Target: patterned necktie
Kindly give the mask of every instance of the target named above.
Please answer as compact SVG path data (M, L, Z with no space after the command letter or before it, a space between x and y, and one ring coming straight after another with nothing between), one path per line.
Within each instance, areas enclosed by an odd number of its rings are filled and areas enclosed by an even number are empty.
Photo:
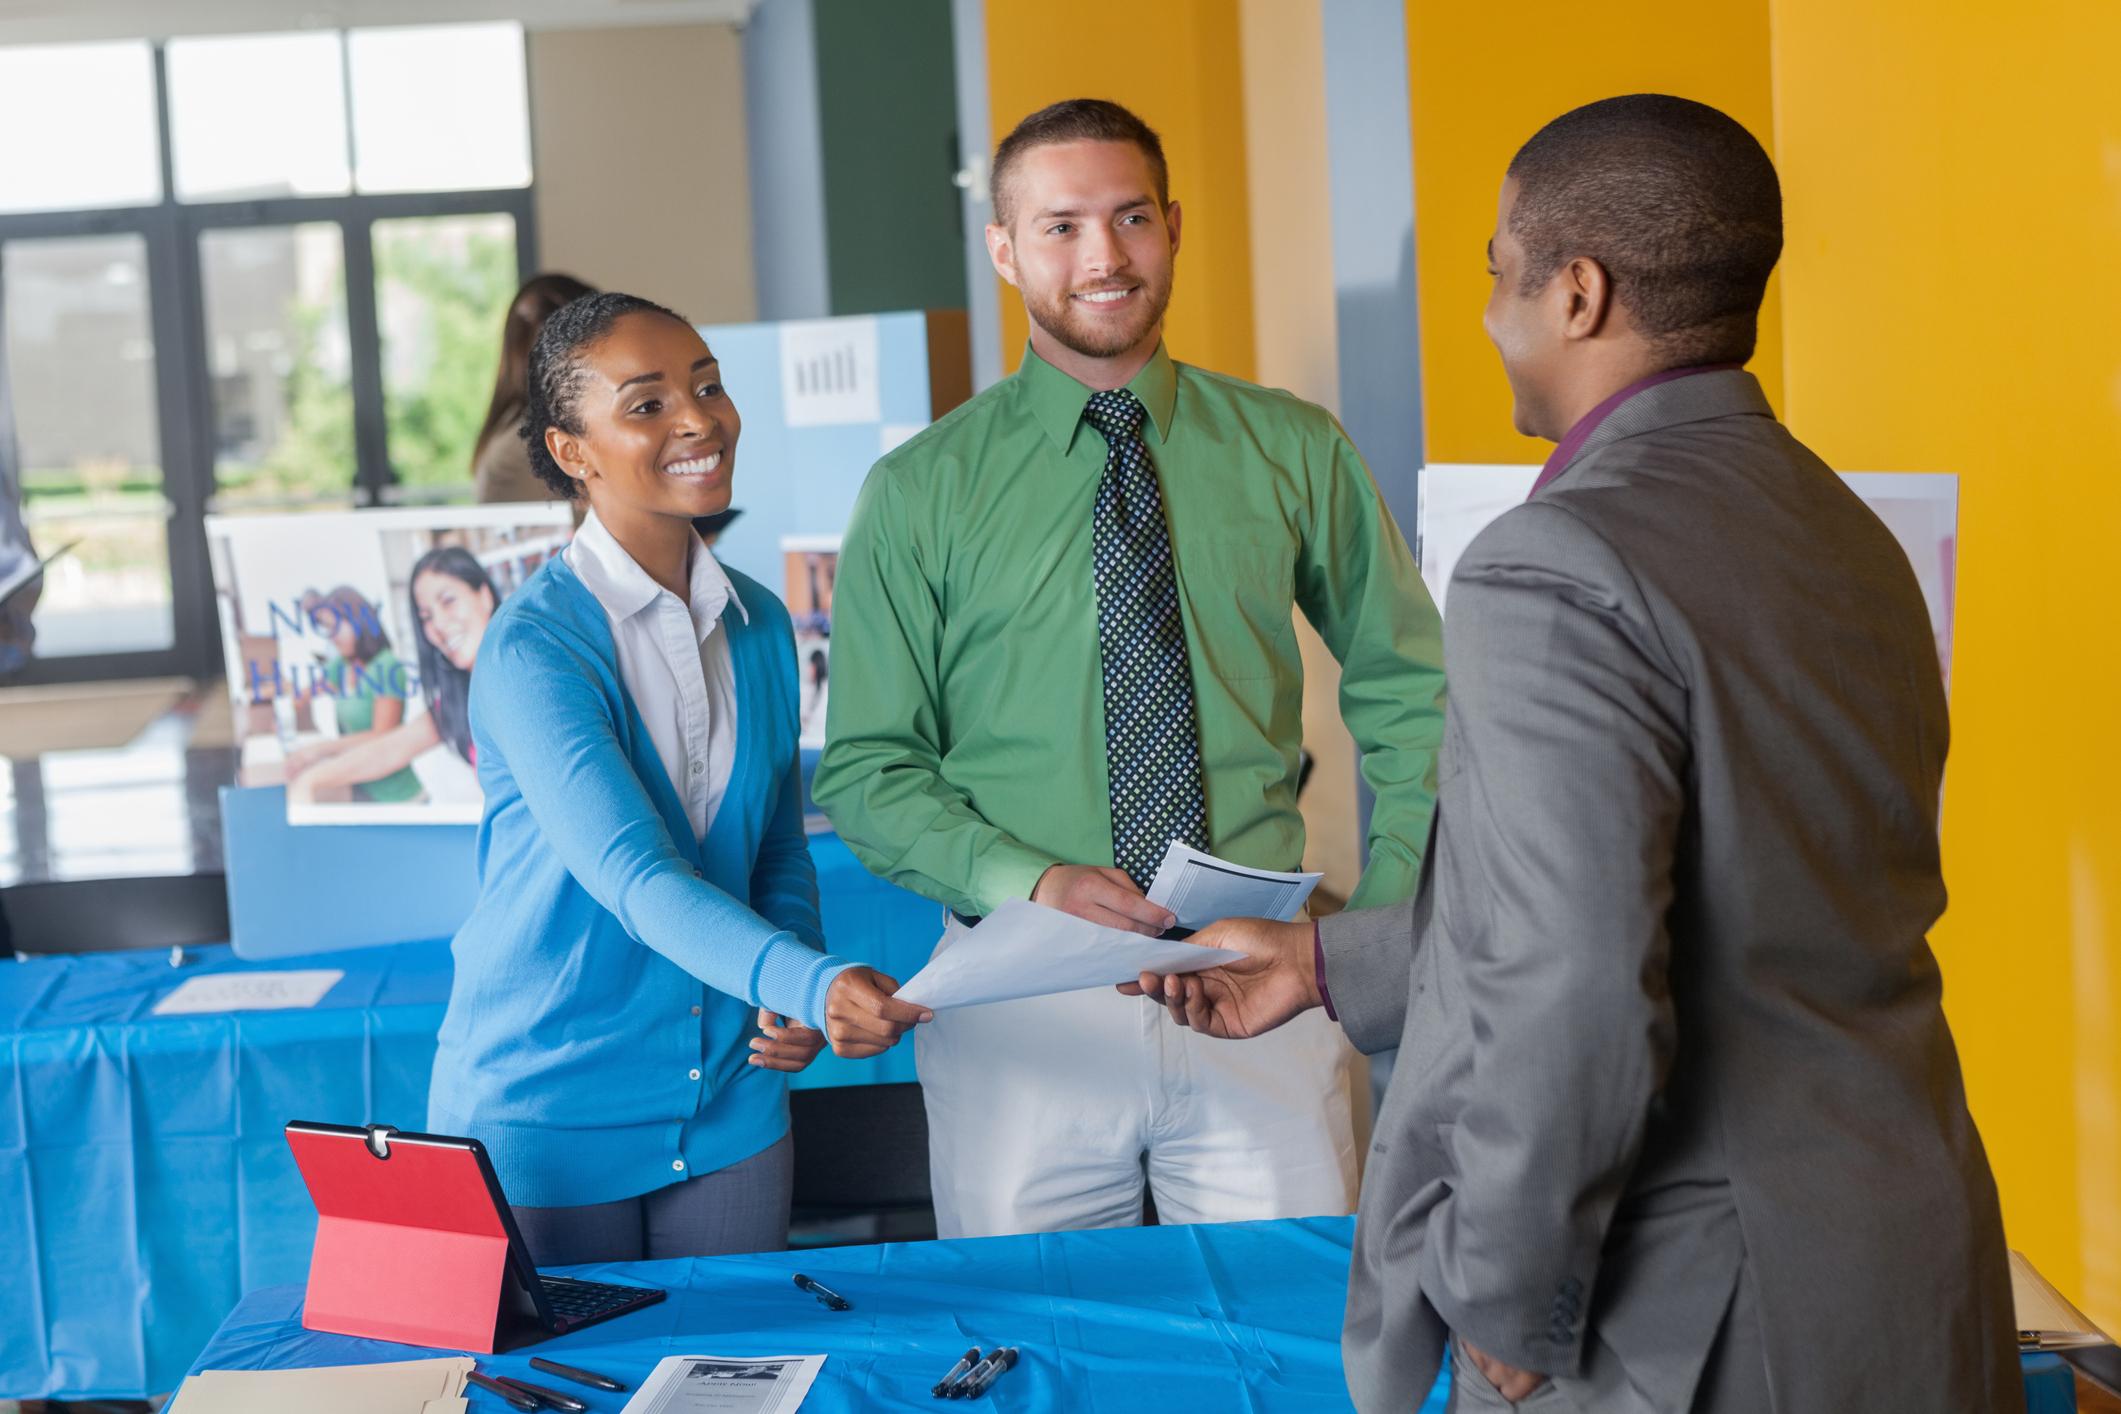
M1156 473L1140 434L1147 409L1125 389L1097 393L1088 400L1083 416L1109 444L1106 464L1095 502L1093 543L1115 863L1146 891L1172 839L1206 850L1208 842L1195 706L1174 572L1174 560Z

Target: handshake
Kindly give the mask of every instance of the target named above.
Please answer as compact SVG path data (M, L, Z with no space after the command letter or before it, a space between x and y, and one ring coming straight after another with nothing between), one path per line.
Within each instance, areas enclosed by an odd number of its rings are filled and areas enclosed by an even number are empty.
M1119 984L1121 994L1148 997L1165 1005L1175 1023L1222 1039L1247 1039L1272 1030L1322 1002L1312 923L1231 917L1195 932L1189 940L1195 944L1243 953L1244 960L1185 974L1142 973L1136 981Z
M1321 1002L1312 923L1230 917L1191 934L1191 943L1243 953L1245 960L1186 974L1142 973L1136 981L1119 984L1121 994L1148 997L1165 1005L1175 1023L1227 1040L1261 1036ZM1045 871L1032 895L1034 901L1103 925L1157 936L1177 922L1168 910L1144 897L1124 872L1111 868L1059 865Z

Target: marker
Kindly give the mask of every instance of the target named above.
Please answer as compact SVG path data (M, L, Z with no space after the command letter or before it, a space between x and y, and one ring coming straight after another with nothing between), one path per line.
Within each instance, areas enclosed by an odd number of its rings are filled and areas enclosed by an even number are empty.
M931 1395L935 1397L944 1397L947 1388L968 1372L981 1359L981 1350L975 1346L967 1351L965 1355L954 1365L944 1378L932 1387Z
M496 1380L526 1395L541 1405L562 1411L566 1414L584 1414L588 1407L585 1402L552 1389L512 1377L502 1376Z
M1002 1355L1002 1348L997 1348L946 1389L943 1396L953 1399L965 1397L972 1382L981 1377Z
M517 1410L529 1412L542 1408L539 1401L475 1370L467 1373L467 1378L471 1383L496 1395Z
M851 1303L831 1289L801 1273L795 1273L793 1279L796 1287L811 1294L822 1304L835 1311L849 1310Z
M591 1371L566 1365L540 1357L531 1357L529 1363L532 1368L592 1388L622 1393L628 1388L625 1384Z
M971 1397L984 1386L983 1382L996 1373L1010 1357L1009 1349L997 1348L945 1392L949 1398Z
M985 1373L969 1376L961 1387L964 1398L978 1398L1004 1373L1016 1363L1018 1356L1018 1348L1009 1346L984 1363L986 1367Z

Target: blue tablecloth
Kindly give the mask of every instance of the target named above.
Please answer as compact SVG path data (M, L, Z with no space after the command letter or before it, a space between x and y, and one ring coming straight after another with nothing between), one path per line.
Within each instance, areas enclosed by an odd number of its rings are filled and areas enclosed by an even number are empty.
M451 979L447 943L435 941L245 964L223 947L197 948L182 969L159 953L86 954L0 964L0 1270L0 1398L139 1397L172 1389L222 1313L250 1288L303 1280L316 1218L280 1132L290 1118L422 1127L434 1046ZM837 950L905 979L924 962L940 930L939 908L870 877L835 837L814 837L827 932ZM342 969L344 977L314 1009L154 1017L153 1004L184 980L213 972ZM822 1057L796 1081L805 1087L914 1079L910 1046L869 1062Z
M636 1387L659 1359L676 1354L765 1355L824 1354L828 1357L803 1414L937 1409L928 1389L969 1346L1017 1345L1023 1362L995 1385L988 1400L994 1410L1113 1414L1123 1411L1320 1414L1349 1407L1337 1346L1353 1226L1350 1218L1164 1227L844 1248L817 1252L567 1268L571 1274L660 1286L671 1293L662 1305L505 1355L477 1357L481 1370L564 1387L599 1411L617 1411L627 1396L590 1393L528 1369L533 1354L605 1373ZM395 1344L312 1333L300 1328L300 1287L252 1292L225 1321L193 1368L266 1369L422 1358L435 1352ZM847 1296L854 1309L831 1313L791 1284L800 1268ZM1441 1380L1421 1410L1440 1414L1448 1388ZM505 1408L473 1390L473 1409Z

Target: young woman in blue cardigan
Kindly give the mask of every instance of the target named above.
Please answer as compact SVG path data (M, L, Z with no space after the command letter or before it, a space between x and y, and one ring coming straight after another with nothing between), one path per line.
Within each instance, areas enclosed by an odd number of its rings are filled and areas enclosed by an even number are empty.
M815 878L801 823L796 670L788 613L771 592L713 560L691 522L728 507L740 422L702 338L676 314L635 296L600 293L571 302L548 319L532 351L526 437L534 469L560 494L585 497L591 510L567 551L549 561L495 614L479 648L469 712L485 806L477 844L481 895L454 943L455 977L431 1082L429 1130L479 1137L489 1152L534 1258L542 1265L767 1250L786 1245L792 1171L784 1073L803 1069L828 1040L840 1056L878 1055L929 1013L893 998L895 980L824 952Z

